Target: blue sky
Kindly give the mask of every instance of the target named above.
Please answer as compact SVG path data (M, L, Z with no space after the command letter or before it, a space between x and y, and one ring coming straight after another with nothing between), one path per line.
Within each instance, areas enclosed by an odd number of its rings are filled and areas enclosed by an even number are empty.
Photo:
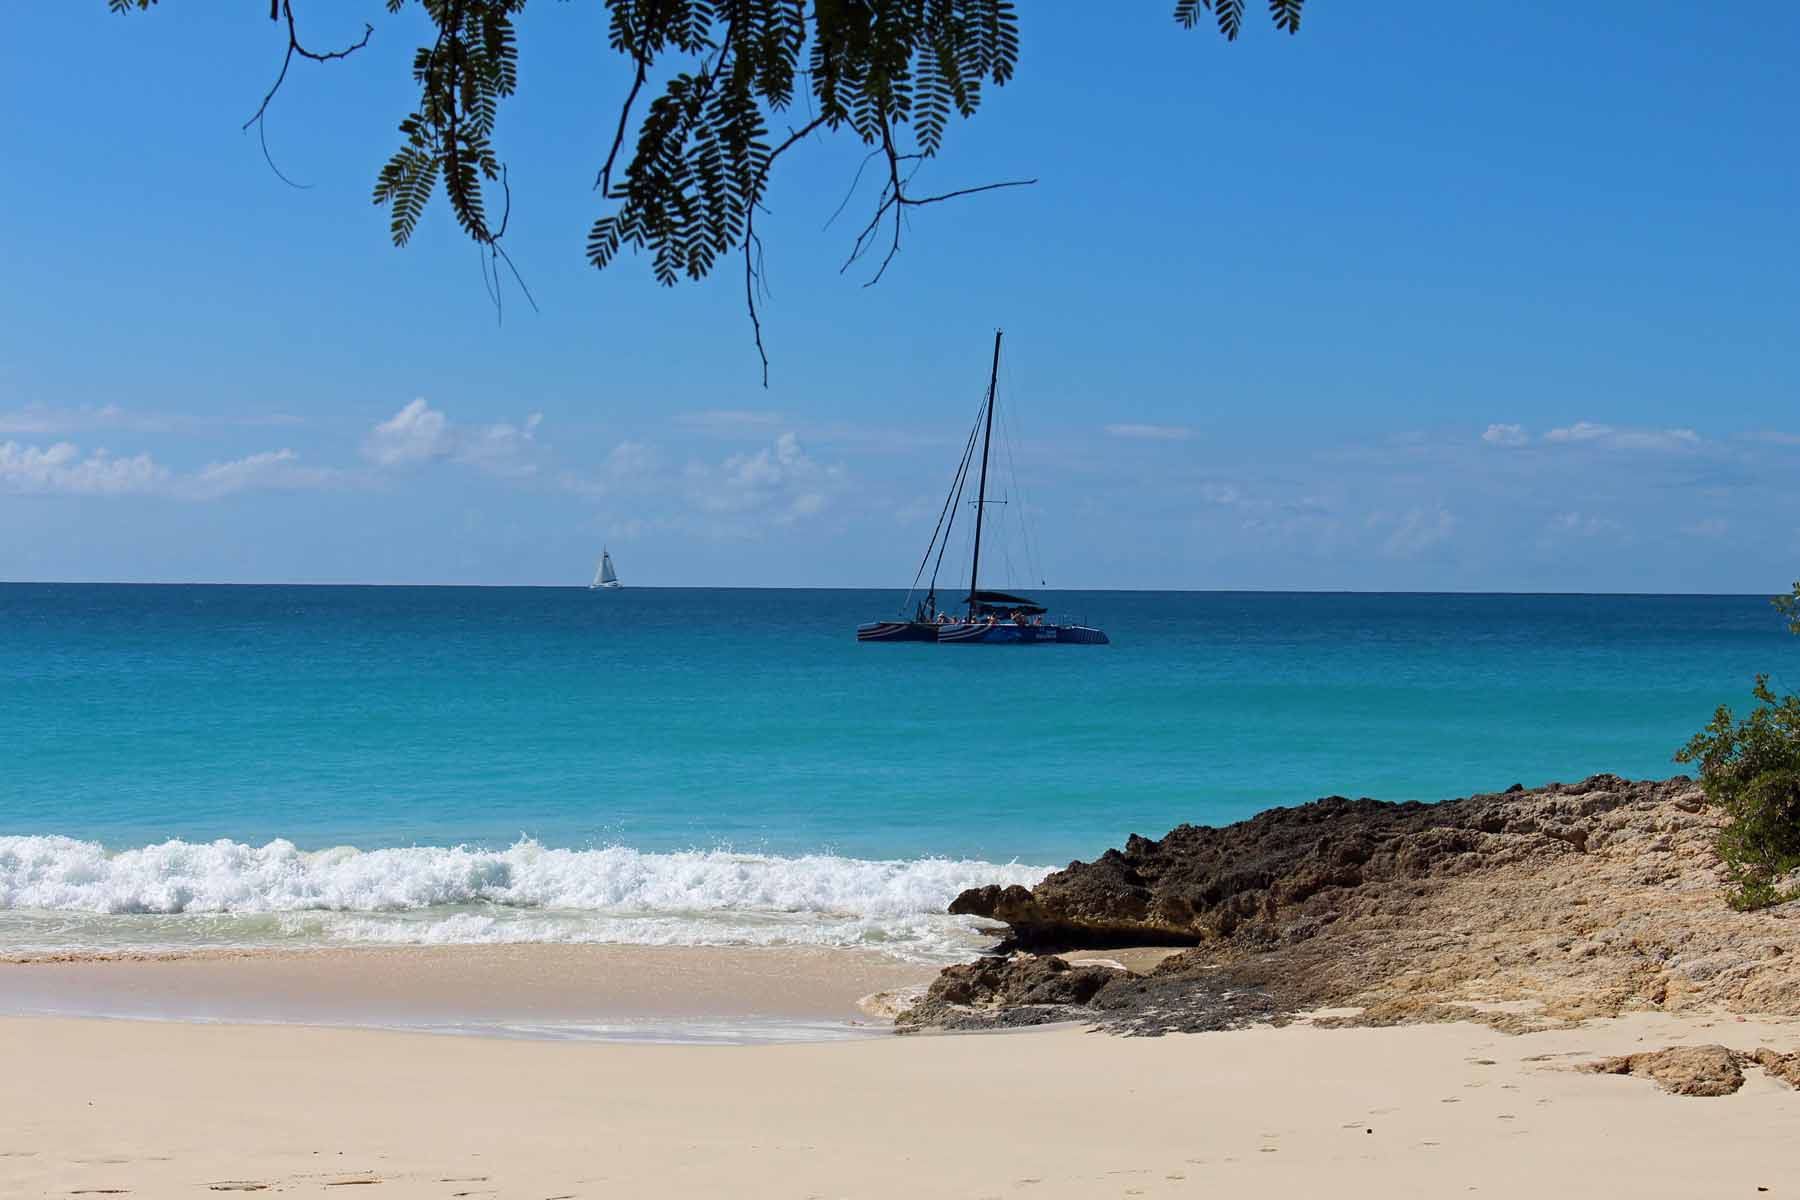
M1071 0L1026 3L1022 68L921 177L940 188L1031 175L1038 185L921 211L881 285L839 273L860 204L826 229L862 155L845 136L796 151L768 197L770 388L761 388L737 275L662 290L639 259L595 274L580 251L600 204L590 189L626 78L606 51L599 3L536 4L523 19L521 92L503 113L499 144L515 188L512 251L542 310L513 301L497 323L475 257L439 202L410 248L396 251L367 193L412 98L407 70L421 20L367 3L309 3L300 14L309 41L332 45L376 24L369 48L344 63L296 65L267 122L271 152L304 191L282 185L240 126L273 76L282 42L255 5L176 4L125 18L73 1L22 9L0 54L6 276L0 307L0 579L583 583L603 541L634 584L904 586L922 549L984 382L992 328L1009 331L1002 390L1040 578L1064 587L1775 591L1800 574L1800 270L1792 221L1800 191L1790 70L1800 8L1760 6L1755 21L1696 15L1692 3L1314 1L1296 39L1255 20L1239 44L1176 29L1162 0L1097 7Z

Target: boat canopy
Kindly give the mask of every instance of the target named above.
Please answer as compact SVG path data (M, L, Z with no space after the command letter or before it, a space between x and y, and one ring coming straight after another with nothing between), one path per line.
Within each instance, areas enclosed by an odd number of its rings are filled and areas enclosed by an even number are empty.
M997 591L977 590L968 597L966 602L972 605L980 612L1011 612L1016 611L1029 615L1038 615L1047 612L1046 607L1028 598Z

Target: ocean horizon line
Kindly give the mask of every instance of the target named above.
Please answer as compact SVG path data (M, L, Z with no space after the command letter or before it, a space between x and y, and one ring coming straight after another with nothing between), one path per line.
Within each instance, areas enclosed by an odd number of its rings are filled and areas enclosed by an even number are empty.
M1210 588L1091 587L1039 585L1026 591L1115 595L1167 595L1487 597L1579 597L1741 599L1772 597L1786 590L1785 585L1749 591L1631 591L1432 589L1282 588L1233 587ZM8 580L0 580L0 587L86 587L352 590L359 589L470 591L594 591L589 584L371 582L168 580ZM639 592L906 592L922 589L888 585L634 584L620 590Z

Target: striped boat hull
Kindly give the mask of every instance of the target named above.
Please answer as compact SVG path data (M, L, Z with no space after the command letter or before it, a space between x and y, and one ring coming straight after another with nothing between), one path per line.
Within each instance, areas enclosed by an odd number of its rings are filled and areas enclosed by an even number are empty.
M937 642L948 644L1022 645L1074 644L1108 644L1109 640L1104 632L1093 627L1074 625L1020 625L1009 622L997 622L991 625L984 623L948 625L938 631Z
M878 621L858 625L856 638L860 642L893 641L933 642L938 640L938 626L929 623L906 621Z

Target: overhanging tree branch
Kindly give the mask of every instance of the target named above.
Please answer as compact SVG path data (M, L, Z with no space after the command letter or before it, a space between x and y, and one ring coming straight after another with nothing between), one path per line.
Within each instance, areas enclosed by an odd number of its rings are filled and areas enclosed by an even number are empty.
M768 369L758 299L768 295L757 217L774 166L787 150L818 131L848 131L872 151L852 182L848 204L869 161L884 160L887 177L842 269L862 259L887 233L885 254L865 286L879 282L898 255L909 209L1037 182L1014 178L923 196L910 191L914 175L940 151L951 116L973 117L987 86L1002 87L1013 78L1020 51L1016 0L600 0L609 18L609 46L628 60L630 79L594 182L608 208L590 227L585 257L603 270L626 248L647 254L659 283L706 278L724 255L743 255L746 304L766 386ZM390 14L416 3L434 28L434 40L416 51L412 67L419 102L399 126L403 143L380 170L371 199L389 209L392 241L404 247L440 185L459 226L482 250L483 277L497 306L501 263L536 306L501 242L510 215L510 182L493 146L499 106L517 89L515 22L527 0L384 0ZM341 50L313 51L299 38L293 0L269 0L270 19L286 25L287 43L276 78L243 128L258 125L259 145L272 172L294 187L269 154L264 121L296 57L323 63L348 57L369 44L374 28ZM1227 41L1240 36L1246 0L1173 0L1176 23L1193 29L1207 13ZM1304 0L1268 0L1269 19L1281 31L1297 33ZM809 120L771 147L769 128L803 96ZM485 186L499 183L505 209L497 230L487 221ZM159 0L106 0L113 12L150 9ZM645 90L661 93L639 106Z
M363 35L358 41L340 50L317 52L308 49L299 40L291 0L271 0L271 21L285 17L288 40L278 75L252 116L240 128L246 130L262 121L271 103L283 84L293 59L296 55L320 63L344 59L367 45L373 33L373 25L366 22Z
M303 190L311 185L296 183L275 164L267 144L265 119L269 106L282 86L295 55L320 63L346 58L367 45L373 33L373 25L366 22L363 36L358 41L339 50L316 52L309 49L300 42L290 0L270 0L270 21L278 21L285 17L287 42L279 72L254 113L240 128L245 132L254 125L258 131L260 149L271 172L288 186Z

